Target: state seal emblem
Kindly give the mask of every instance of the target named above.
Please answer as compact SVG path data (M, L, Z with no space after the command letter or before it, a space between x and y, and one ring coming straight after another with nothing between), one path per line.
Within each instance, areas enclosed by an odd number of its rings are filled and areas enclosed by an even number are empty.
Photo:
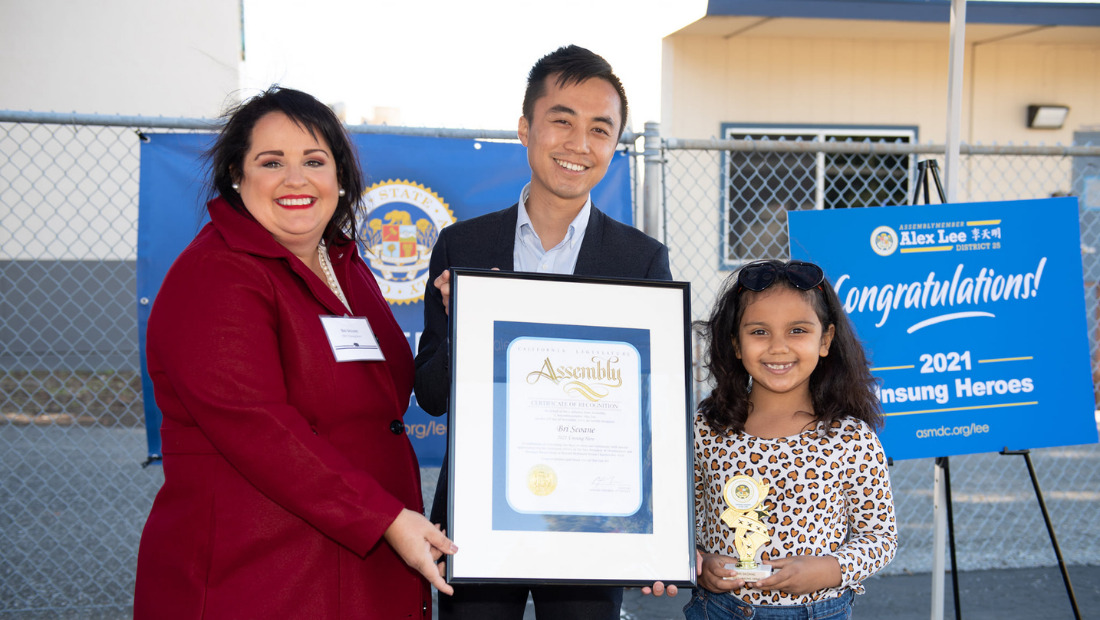
M896 232L893 228L884 225L876 228L872 231L870 241L872 250L877 254L881 256L888 256L894 252L898 246L898 236Z
M455 217L445 202L430 189L418 183L405 180L387 180L372 185L365 193L358 217L361 252L375 276L384 297L392 304L414 303L422 299L427 285L428 271L431 252L442 228L455 222Z

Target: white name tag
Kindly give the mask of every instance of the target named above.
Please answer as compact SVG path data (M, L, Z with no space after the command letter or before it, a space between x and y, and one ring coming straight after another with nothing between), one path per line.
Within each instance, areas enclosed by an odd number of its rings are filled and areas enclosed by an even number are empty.
M337 362L354 361L379 361L384 360L384 356L371 329L368 321L365 317L327 316L322 315L320 318Z

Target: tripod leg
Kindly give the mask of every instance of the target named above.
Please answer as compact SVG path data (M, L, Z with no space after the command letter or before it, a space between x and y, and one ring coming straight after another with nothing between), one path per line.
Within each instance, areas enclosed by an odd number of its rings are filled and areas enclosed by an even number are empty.
M931 170L931 175L935 183L941 203L947 203L946 197L940 178L938 171L938 166L936 160L929 160L929 167ZM926 184L925 191L927 197L928 195L928 188Z
M946 506L948 541L948 545L950 553L953 594L956 620L961 620L960 592L958 582L958 571L953 519L953 509L950 480L949 457L937 457L936 462L943 468L946 499Z
M918 191L923 193L924 204L930 204L930 191L928 177L928 167L929 161L927 160L919 163L920 172L918 182L919 184Z
M1024 457L1033 486L1058 563L1070 602L1074 612L1074 617L1078 620L1082 618L1065 562L1053 527L1030 455L1030 450L1011 451L1005 450L1001 453L1007 455L1018 454Z

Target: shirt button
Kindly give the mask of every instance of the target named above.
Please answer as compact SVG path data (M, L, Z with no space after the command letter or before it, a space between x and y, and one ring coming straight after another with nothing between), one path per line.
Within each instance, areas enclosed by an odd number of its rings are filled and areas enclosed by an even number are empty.
M404 424L399 420L392 420L389 427L391 432L396 435L402 434L404 430Z

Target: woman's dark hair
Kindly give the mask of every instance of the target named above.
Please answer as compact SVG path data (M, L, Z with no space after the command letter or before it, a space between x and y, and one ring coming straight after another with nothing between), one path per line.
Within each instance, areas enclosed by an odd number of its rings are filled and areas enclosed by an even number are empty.
M814 416L827 427L832 422L846 416L857 418L880 430L883 424L880 403L874 391L876 381L870 372L867 358L848 317L827 278L818 286L804 291L792 286L782 269L787 263L783 261L768 261L779 269L773 286L783 286L799 292L811 304L825 331L831 325L836 327L828 355L820 359L809 380ZM724 282L709 319L693 325L705 342L703 363L715 383L714 390L698 405L709 426L720 432L741 432L751 410L749 375L743 363L736 355L734 344L746 306L746 294L756 294L738 285L739 272L735 272Z
M546 94L547 77L556 75L556 84L560 87L579 84L593 78L603 79L611 85L620 98L620 111L621 117L618 129L618 138L621 138L627 119L628 105L624 87L618 77L613 73L611 65L602 57L587 49L574 45L561 47L539 59L529 72L523 104L523 114L529 123L532 122L535 102Z
M315 138L323 139L332 151L339 187L345 190L345 196L339 197L336 209L322 236L327 246L339 242L342 233L355 239L355 208L361 199L364 189L364 182L356 151L340 121L331 109L309 94L296 90L273 85L260 94L227 111L223 116L225 123L214 144L206 154L210 169L209 184L211 197L220 195L239 212L248 213L239 194L231 185L239 181L244 158L251 146L252 131L259 120L269 113L278 112L285 115Z

